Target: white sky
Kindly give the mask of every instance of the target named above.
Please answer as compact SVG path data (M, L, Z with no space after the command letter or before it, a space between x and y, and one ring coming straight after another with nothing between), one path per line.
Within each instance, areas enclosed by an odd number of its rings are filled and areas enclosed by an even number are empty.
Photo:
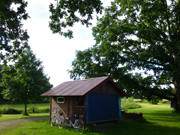
M71 68L71 64L74 59L76 54L76 50L83 50L95 44L95 42L93 39L91 28L93 27L87 28L79 24L80 25L75 25L74 30L74 38L72 39L65 38L57 34L52 34L52 33L48 25L49 25L49 6L50 2L54 2L56 0L27 0L28 4L27 11L30 17L25 23L25 27L28 31L28 33L30 37L29 41L29 45L30 45L37 58L41 60L44 67L44 71L50 78L50 82L55 86L63 82L64 81L70 80L70 76L67 70ZM104 6L108 6L112 0L102 0L104 5ZM94 19L94 26L96 21Z
M83 50L93 45L95 42L91 33L91 28L86 28L85 26L79 25L75 25L74 30L74 38L72 39L65 38L57 34L52 34L52 33L48 25L49 19L49 5L52 0L28 0L28 4L27 11L30 17L26 22L24 27L28 29L28 33L30 37L29 41L29 45L30 45L37 58L39 58L42 62L43 67L44 65L44 72L50 77L50 81L54 86L64 81L70 80L70 76L67 71L67 70L71 68L71 63L75 57L76 51L77 50Z

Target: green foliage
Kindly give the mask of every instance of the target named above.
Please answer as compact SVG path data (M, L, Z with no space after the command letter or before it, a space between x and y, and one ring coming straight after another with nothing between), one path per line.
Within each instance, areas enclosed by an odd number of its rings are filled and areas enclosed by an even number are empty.
M170 104L170 101L165 99L163 99L159 101L161 102L159 103L166 104Z
M30 107L29 106L28 112L31 113L48 113L50 111L49 107L43 108L41 108L34 106Z
M127 98L122 98L121 101L121 105L123 110L126 111L129 109L132 109L141 108L141 106L133 100L135 99L131 97Z
M129 96L133 96L137 98L143 98L152 99L155 95L162 99L162 98L171 100L174 96L171 92L173 88L172 85L174 85L176 90L176 100L180 100L180 71L179 73L180 65L180 33L179 29L180 23L180 2L173 0L122 0L115 0L105 11L104 15L99 19L97 25L93 29L93 34L96 44L92 47L83 51L78 51L75 59L72 64L72 69L70 70L71 78L77 79L81 77L86 78L97 76L108 75L112 77L118 84L122 88L126 91ZM180 108L180 104L177 104L176 109Z
M0 105L0 113L4 114L22 114L24 113L24 108L23 104L4 104ZM44 104L40 103L42 104L29 104L29 106L27 108L27 112L31 114L36 113L49 113L49 104ZM15 111L13 112L11 113L11 110L13 110ZM17 113L15 113L16 110Z
M155 96L151 99L150 98L150 103L155 104L157 105L160 101L159 97Z
M149 101L151 102L149 103L156 104L156 106L159 102L159 99L153 99Z
M23 110L24 106L23 104L0 104L0 108L12 108L20 110ZM49 103L29 103L28 108L30 108L34 107L40 109L44 109L49 108Z
M39 109L37 107L33 106L29 108L28 107L28 112L31 113L38 113L39 111Z
M39 113L49 113L50 111L49 107L45 108L39 109Z
M23 24L22 22L28 18L28 14L27 14L25 9L27 5L27 2L23 0L0 0L0 60L2 62L1 60L7 60L7 59L16 57L23 49L27 47L27 41L29 37L28 36L27 31L23 29Z
M100 0L77 0L79 1L73 0L61 0L57 1L55 0L55 3L50 5L50 13L51 13L50 17L50 21L49 25L51 29L54 33L58 33L66 37L72 38L73 37L73 33L71 29L70 29L75 23L79 22L84 25L88 26L91 24L90 21L93 17L94 16L92 16L94 12L99 13L101 13L102 9L102 4Z
M19 55L17 59L13 65L4 65L1 72L2 76L1 83L1 85L3 89L2 93L4 98L8 100L14 101L18 101L22 103L24 103L25 107L24 113L27 113L27 110L26 110L28 102L33 101L40 101L43 99L40 96L42 93L48 90L52 87L50 83L49 84L49 80L43 72L43 68L40 61L37 59L30 49L25 49L21 55Z
M12 108L2 108L0 111L1 114L21 114L22 112L23 111Z

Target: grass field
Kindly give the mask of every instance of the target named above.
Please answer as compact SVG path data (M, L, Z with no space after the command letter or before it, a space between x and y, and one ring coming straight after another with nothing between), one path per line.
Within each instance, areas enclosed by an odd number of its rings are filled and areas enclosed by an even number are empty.
M0 117L0 121L11 120L23 118L32 117L47 116L48 116L49 113L48 112L49 104L47 103L42 103L40 104L29 104L28 106L28 110L34 108L38 109L39 113L29 113L29 116L24 116L21 114L2 114ZM11 108L23 111L24 107L23 104L5 104L1 105L0 103L0 110L3 109L7 108Z
M12 108L22 110L24 109L24 105L22 104L0 104L0 109L3 108ZM30 108L35 107L40 109L44 109L49 107L49 103L40 103L38 104L28 104L28 108Z
M44 135L46 134L51 135L55 135L59 134L64 135L78 135L82 134L87 135L118 135L116 134L123 135L175 135L180 135L180 114L177 114L172 111L168 104L164 104L154 105L147 103L139 103L142 107L143 108L133 109L129 109L128 112L142 112L145 118L145 121L122 121L118 123L98 126L99 127L95 130L83 131L79 131L72 129L67 129L55 127L51 127L49 123L47 121L35 122L26 123L20 126L3 131L0 135Z
M0 117L0 123L1 121L12 120L19 119L31 117L48 117L49 115L49 113L31 113L33 114L29 114L29 116L25 116L21 114L4 114L1 116Z

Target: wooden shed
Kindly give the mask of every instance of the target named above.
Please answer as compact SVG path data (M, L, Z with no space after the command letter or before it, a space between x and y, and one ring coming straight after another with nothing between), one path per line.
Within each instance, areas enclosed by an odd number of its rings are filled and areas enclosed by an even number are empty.
M82 80L78 80L65 82L61 84L42 94L42 96L49 96L50 98L50 119L52 123L59 124L63 124L65 121L69 123L78 125L80 123L86 124L103 122L110 121L116 121L120 119L121 117L121 112L120 97L123 96L123 91L117 87L117 85L108 77L96 77L98 78L93 78ZM76 120L78 119L79 121Z

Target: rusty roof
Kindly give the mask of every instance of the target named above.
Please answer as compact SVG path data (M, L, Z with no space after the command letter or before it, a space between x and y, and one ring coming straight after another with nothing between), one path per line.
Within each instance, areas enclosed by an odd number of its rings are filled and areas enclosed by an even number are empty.
M104 77L99 77L82 80L79 80L69 81L62 83L59 85L46 92L41 95L43 96L82 96L84 95L95 88L96 87L98 86L106 80L107 80L110 78L106 76Z

